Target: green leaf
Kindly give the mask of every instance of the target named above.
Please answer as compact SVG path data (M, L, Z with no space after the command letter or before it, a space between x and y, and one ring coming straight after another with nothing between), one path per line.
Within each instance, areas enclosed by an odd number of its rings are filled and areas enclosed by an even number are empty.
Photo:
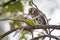
M22 20L26 21L27 19L27 17L23 17L26 15L20 15L16 17L16 19L21 20Z
M29 6L32 6L32 1L29 1Z
M16 22L14 20L11 24L10 22L10 27L11 29L15 28Z
M11 12L13 10L14 6L14 5L10 3L8 6L8 9L7 7L6 12Z
M25 38L25 36L26 32L24 31L23 30L22 35L19 39L21 39Z
M22 12L23 12L23 8L24 8L21 2L17 1L14 3L14 4L17 9Z
M16 25L19 27L23 26L22 25L22 23L20 22L16 22Z
M29 19L28 19L27 23L31 24L29 25L34 25L34 24L33 20Z

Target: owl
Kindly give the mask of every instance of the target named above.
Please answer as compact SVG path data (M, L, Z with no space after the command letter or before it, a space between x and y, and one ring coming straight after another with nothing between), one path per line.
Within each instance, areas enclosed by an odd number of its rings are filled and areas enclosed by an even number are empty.
M48 25L47 16L46 18L45 14L42 14L44 13L39 10L39 9L32 7L33 8L29 8L29 12L28 15L30 15L34 21L36 25ZM47 29L42 29L47 33L48 33Z

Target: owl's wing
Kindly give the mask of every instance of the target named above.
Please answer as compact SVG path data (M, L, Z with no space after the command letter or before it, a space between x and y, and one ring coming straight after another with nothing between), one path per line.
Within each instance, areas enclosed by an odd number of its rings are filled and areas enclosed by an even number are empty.
M46 16L44 15L40 15L40 17L42 20L44 25L48 25L48 20Z
M46 16L43 12L38 9L39 14L41 19L43 20L43 24L46 25L48 25L48 23L49 25L48 20Z

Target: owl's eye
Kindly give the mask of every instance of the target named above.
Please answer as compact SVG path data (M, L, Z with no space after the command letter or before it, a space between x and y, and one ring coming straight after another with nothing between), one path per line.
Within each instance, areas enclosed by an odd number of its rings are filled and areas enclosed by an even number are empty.
M35 19L38 20L38 18Z

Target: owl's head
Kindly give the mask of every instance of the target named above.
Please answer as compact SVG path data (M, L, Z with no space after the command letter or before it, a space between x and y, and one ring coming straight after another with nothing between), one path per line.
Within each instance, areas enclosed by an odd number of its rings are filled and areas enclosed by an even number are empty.
M35 17L35 16L39 15L38 9L33 7L31 8L29 8L29 13L27 14L32 16L30 17Z

